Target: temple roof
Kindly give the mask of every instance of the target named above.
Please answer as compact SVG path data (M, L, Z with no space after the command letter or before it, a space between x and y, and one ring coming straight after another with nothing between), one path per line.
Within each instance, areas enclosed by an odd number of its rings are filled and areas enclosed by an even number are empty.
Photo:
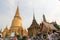
M33 20L31 25L28 29L30 28L39 27L39 25L36 20L35 17L34 13L33 15Z
M50 29L54 30L58 30L57 29L53 24L57 22L54 22L50 23L46 21L45 15L43 15L43 20L41 24L40 22L41 31L42 31L44 27L46 29L47 27L50 31Z
M52 24L48 24L50 23L43 22L46 27L49 27L54 30L57 30L57 28L54 28L56 27Z

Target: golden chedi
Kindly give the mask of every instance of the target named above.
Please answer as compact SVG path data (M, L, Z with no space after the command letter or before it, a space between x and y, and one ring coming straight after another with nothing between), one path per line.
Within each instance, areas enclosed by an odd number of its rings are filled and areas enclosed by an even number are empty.
M19 8L17 7L16 13L13 20L12 21L11 27L10 30L11 34L12 32L16 32L16 33L18 36L21 32L23 30L22 25L22 20L19 13ZM18 32L20 31L20 33ZM20 29L20 30L19 30L19 29Z
M16 13L12 21L12 23L10 27L10 29L9 29L6 27L3 32L2 35L3 33L3 39L6 35L7 34L9 38L10 36L13 32L17 35L27 36L28 34L28 32L27 31L23 29L22 24L22 20L19 13L19 8L17 7Z

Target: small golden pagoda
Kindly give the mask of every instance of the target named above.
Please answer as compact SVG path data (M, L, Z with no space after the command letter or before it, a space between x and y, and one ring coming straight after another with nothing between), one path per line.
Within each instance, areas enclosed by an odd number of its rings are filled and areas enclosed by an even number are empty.
M2 34L3 37L5 37L9 30L8 31L7 25Z

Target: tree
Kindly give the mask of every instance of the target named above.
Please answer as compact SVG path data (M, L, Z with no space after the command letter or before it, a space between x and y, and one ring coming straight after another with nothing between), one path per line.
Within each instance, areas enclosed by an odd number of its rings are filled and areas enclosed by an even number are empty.
M20 35L17 35L15 31L15 36L16 36L18 40L22 40L20 37Z
M25 36L24 35L22 40L27 40L27 37Z

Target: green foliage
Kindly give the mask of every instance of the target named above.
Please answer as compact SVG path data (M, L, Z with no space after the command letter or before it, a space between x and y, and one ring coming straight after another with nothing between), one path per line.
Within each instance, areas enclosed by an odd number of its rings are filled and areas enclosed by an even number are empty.
M22 40L20 37L20 35L17 35L15 31L15 36L16 36L18 40Z
M27 40L27 37L25 36L24 35L22 40Z
M20 38L20 36L18 35L16 35L17 39L19 40Z

